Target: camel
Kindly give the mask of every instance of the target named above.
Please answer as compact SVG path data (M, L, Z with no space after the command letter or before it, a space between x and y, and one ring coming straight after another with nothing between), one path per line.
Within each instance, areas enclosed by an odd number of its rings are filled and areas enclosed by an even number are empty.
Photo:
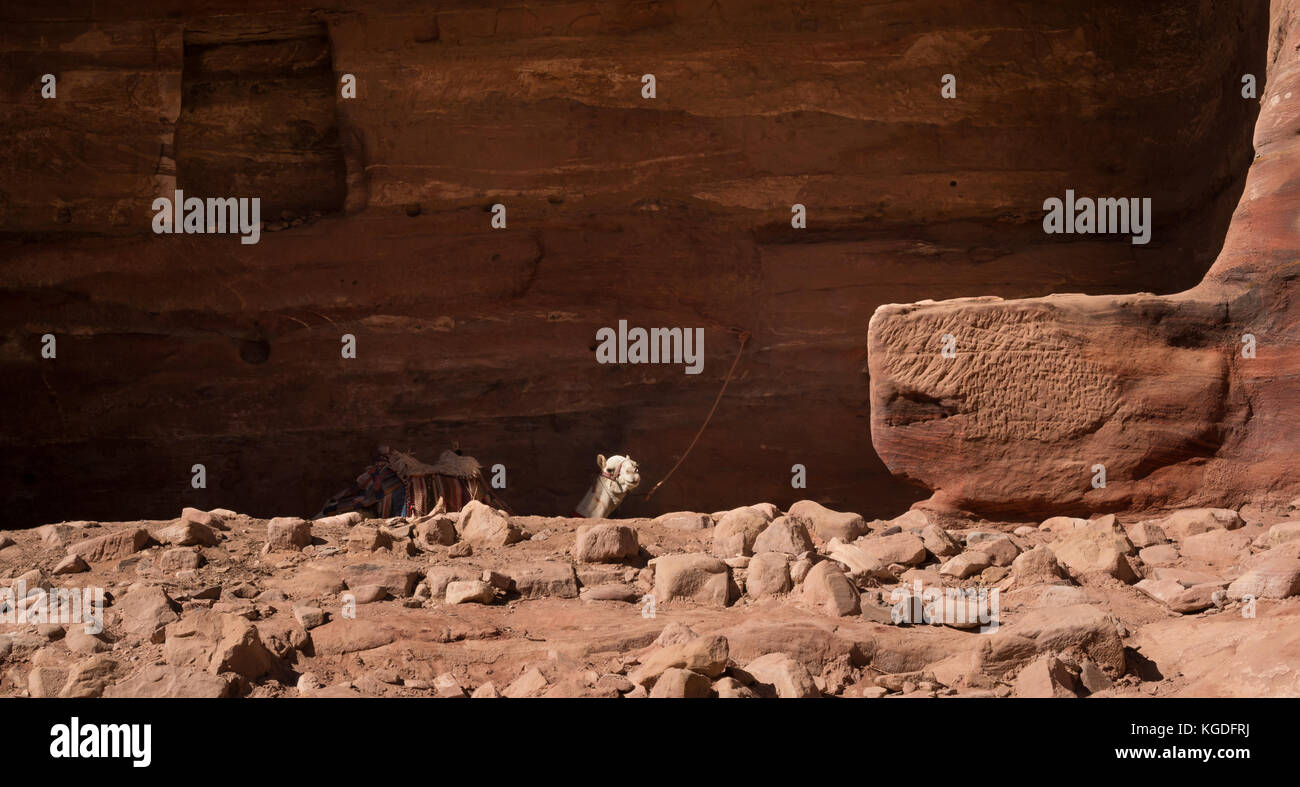
M603 455L597 455L597 464L600 474L576 509L576 516L588 518L603 518L611 514L621 503L630 491L638 486L640 482L639 465L628 456L616 455L607 458Z

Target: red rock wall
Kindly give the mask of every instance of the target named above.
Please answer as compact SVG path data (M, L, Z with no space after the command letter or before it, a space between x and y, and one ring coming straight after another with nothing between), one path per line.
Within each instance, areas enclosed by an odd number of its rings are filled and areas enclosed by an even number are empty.
M812 497L874 516L895 513L925 493L891 476L870 447L864 328L877 305L975 293L1019 297L1059 292L1178 292L1199 280L1216 256L1247 165L1256 104L1238 96L1240 73L1264 74L1265 8L1254 2L773 3L721 2L390 3L254 14L233 3L53 4L3 11L0 125L12 143L0 149L0 355L5 523L170 516L183 505L224 506L261 514L309 513L363 467L376 443L389 443L430 459L453 439L484 462L508 466L507 499L524 512L568 512L591 481L595 453L631 452L650 486L679 458L709 408L745 330L753 334L716 417L687 462L652 500L630 499L626 514ZM189 179L199 189L265 190L268 230L254 246L229 236L151 235L149 203ZM1150 195L1158 205L1152 245L1041 234L1040 203L1067 186L1093 193ZM602 366L594 362L594 334L624 318L634 325L705 327L705 373L687 377L678 366ZM319 77L325 39L332 72L358 75L358 99L326 101ZM58 99L39 99L39 75L59 74ZM490 229L488 206L508 205L508 229ZM791 203L808 206L808 229L789 227ZM791 464L807 465L808 490L790 489ZM58 336L58 359L40 359L41 334ZM943 73L958 75L958 99L939 98ZM207 465L208 489L189 488L192 464ZM341 334L357 336L358 358L340 359ZM655 73L659 97L642 100L640 76Z
M1254 136L1255 156L1219 258L1200 284L1178 295L1065 296L1015 301L988 299L883 306L873 316L870 334L873 437L888 467L935 490L930 506L996 515L1041 515L1126 509L1163 509L1193 505L1282 507L1300 493L1300 420L1300 309L1295 302L1300 250L1300 3L1273 2L1267 53L1267 79ZM955 359L940 358L936 337L952 332L963 346ZM1106 486L1094 484L1096 463L1106 466ZM1255 357L1244 357L1245 338L1254 337Z

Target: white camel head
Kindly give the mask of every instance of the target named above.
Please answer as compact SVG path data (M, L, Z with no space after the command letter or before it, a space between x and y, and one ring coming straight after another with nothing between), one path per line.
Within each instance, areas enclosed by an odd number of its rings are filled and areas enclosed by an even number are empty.
M612 513L632 489L636 488L640 482L639 465L628 456L616 455L607 458L603 455L597 455L597 464L600 474L577 508L577 515L588 518L603 518Z

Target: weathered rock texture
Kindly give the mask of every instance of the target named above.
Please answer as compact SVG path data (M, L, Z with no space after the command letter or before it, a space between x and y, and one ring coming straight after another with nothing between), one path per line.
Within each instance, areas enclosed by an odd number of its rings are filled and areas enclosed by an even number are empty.
M880 306L869 323L873 445L891 470L934 489L931 505L993 515L1048 514L1076 510L1158 509L1192 505L1279 505L1300 493L1300 473L1295 462L1300 435L1300 309L1295 302L1300 251L1300 2L1273 2L1266 82L1254 138L1255 158L1218 259L1199 285L1174 295L1089 296L1072 294L1011 301L988 297ZM956 338L956 358L941 358L940 339L946 333ZM1247 333L1257 342L1256 358L1242 357ZM1093 486L1096 464L1105 465L1105 487ZM1146 253L1133 246L1133 264L1145 265ZM1148 196L1150 184L1132 194ZM1237 76L1224 71L1225 85ZM1163 199L1154 196L1157 215Z
M229 505L270 516L309 513L353 476L380 442L434 456L451 441L510 470L506 496L519 511L568 512L589 483L593 453L630 452L655 481L689 443L735 355L739 329L753 334L717 415L686 464L652 500L629 498L624 515L792 500L790 464L808 466L808 497L870 513L906 507L919 492L893 478L870 450L862 327L878 304L981 292L1016 298L1058 292L1177 292L1198 281L1213 260L1242 184L1257 103L1239 98L1240 74L1263 75L1268 11L1256 2L895 3L848 0L791 5L761 0L449 2L423 9L397 2L285 2L277 13L251 14L241 2L97 4L56 0L0 10L0 172L1 409L0 492L8 526L70 519L163 516L183 505ZM1209 294L1102 308L1101 301L951 306L876 320L877 437L892 468L949 489L948 460L920 469L936 453L1005 476L971 441L949 448L941 407L909 395L937 387L904 357L928 343L933 325L970 314L990 349L1008 353L1022 336L1042 347L1083 343L1078 326L1122 338L1123 313L1146 312L1181 349L1152 359L1201 403L1167 424L1160 403L1123 390L1135 373L1105 359L1131 355L1102 347L1043 374L1044 406L1063 413L1053 428L1001 427L990 409L1028 406L1029 382L975 400L969 433L983 446L1076 442L1123 400L1140 422L1126 444L1161 436L1151 457L1112 458L1115 476L1212 452L1243 401L1272 414L1285 334L1264 331L1262 358L1222 382L1228 355L1200 350L1206 313L1228 325L1276 310L1284 291L1259 285L1258 301ZM1069 186L1087 194L1149 194L1157 205L1153 244L1139 250L1116 240L1042 235L1040 202ZM266 230L255 246L224 235L151 235L150 201L180 186L191 196L263 196ZM705 373L687 377L679 366L601 366L594 362L594 334L624 318L633 326L705 327ZM1254 220L1265 244L1286 216L1265 193L1280 188L1285 163L1253 176L1261 192L1215 275L1251 279L1244 241ZM356 74L358 98L339 99L337 77ZM490 229L488 207L507 204L508 229ZM43 73L59 76L57 100L38 97ZM958 99L940 98L942 74L958 76ZM808 229L791 229L791 204L808 207ZM57 360L40 358L42 334L58 337ZM339 357L343 333L356 335L357 358ZM207 466L207 489L189 486L193 464ZM658 98L640 97L644 73L656 74Z

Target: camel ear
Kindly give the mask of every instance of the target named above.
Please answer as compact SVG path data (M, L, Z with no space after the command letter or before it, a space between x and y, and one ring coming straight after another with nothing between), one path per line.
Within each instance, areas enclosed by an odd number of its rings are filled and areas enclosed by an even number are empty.
M598 468L603 472L605 469L606 459L603 454L598 454L597 458L597 462Z

